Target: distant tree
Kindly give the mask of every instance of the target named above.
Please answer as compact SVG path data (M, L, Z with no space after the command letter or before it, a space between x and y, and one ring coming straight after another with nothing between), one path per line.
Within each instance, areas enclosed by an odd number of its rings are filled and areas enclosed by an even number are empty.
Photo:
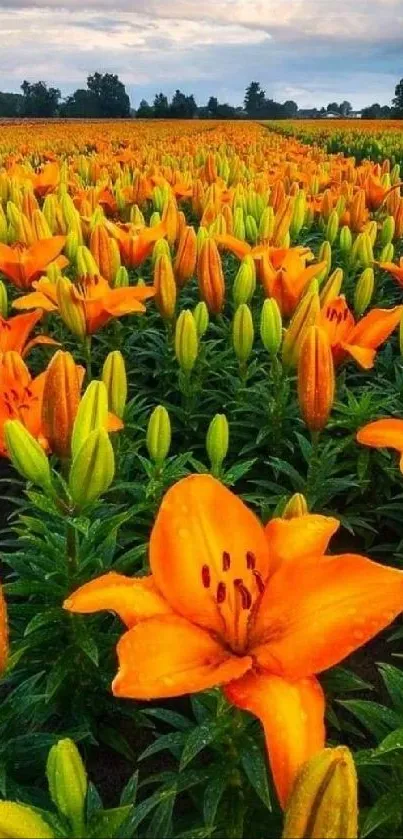
M153 106L153 116L156 118L167 118L169 115L169 105L167 97L161 92L155 95Z
M394 110L394 115L398 118L403 118L403 77L396 86L395 91L395 96L392 102Z
M349 115L352 111L353 110L352 106L350 102L346 100L344 100L344 101L340 103L339 108L341 115L345 117Z
M292 100L288 100L283 103L283 105L284 115L288 118L294 118L297 116L298 112L298 106L296 102Z
M261 117L262 113L265 108L265 92L261 87L260 83L253 81L248 86L245 93L244 106L246 113L251 117Z
M60 90L52 87L48 88L47 84L41 81L32 84L25 80L21 86L23 93L22 112L22 116L27 117L42 117L47 118L56 116L61 95Z
M197 112L197 105L193 95L187 96L178 89L177 89L172 100L169 111L171 117L183 119L193 119Z
M98 110L98 116L104 118L125 118L130 117L130 99L126 92L124 84L120 81L117 75L108 73L102 74L97 72L87 77L87 88L96 98Z
M237 110L232 106L227 103L219 103L217 110L217 119L234 119L238 117Z
M207 108L208 116L211 118L217 118L217 113L219 105L217 97L211 96L207 104Z
M60 115L67 118L79 117L90 118L96 118L100 116L99 103L98 98L89 89L77 89L72 95L68 96L60 108Z
M23 97L21 94L7 93L0 92L0 117L6 117L11 118L21 116L23 111Z
M379 103L374 103L374 104L363 109L362 110L362 119L378 119L381 117L381 113L382 109Z
M340 113L340 108L337 102L332 102L327 105L327 109L326 109L328 113L332 112L337 114Z
M137 110L136 115L137 118L142 119L152 118L154 115L154 110L152 106L144 99L142 99Z

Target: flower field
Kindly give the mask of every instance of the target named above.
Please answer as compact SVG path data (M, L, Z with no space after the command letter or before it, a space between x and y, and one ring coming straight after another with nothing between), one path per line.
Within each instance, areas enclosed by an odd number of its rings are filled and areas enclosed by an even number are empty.
M0 837L171 837L187 839L255 837L399 837L403 828L403 512L403 132L398 123L309 122L95 121L4 122L0 137L0 460L2 490L0 640Z

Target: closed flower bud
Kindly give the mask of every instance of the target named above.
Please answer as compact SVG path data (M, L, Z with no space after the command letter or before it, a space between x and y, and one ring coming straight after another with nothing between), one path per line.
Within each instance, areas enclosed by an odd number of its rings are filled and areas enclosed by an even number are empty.
M145 227L145 219L143 214L137 204L132 206L130 213L130 222L135 226L139 228Z
M282 358L284 365L288 367L295 367L297 366L300 349L308 329L317 323L320 315L320 304L318 292L318 283L315 281L310 289L303 296L296 309L283 339Z
M193 275L196 269L197 253L197 238L195 230L192 226L185 226L181 234L177 252L174 263L174 273L177 284L181 289Z
M155 243L153 248L152 257L152 262L153 266L154 266L159 256L164 255L171 259L171 252L170 247L166 239L158 239Z
M264 302L261 312L260 327L260 333L263 344L268 353L273 356L279 351L282 340L282 319L280 310L276 300L273 298L267 298Z
M114 283L114 287L117 288L125 287L129 286L129 276L127 268L121 265L116 274Z
M289 243L290 239L289 235L289 231L294 209L294 198L290 196L284 198L275 215L275 222L272 242L275 247L289 247Z
M373 249L370 236L368 233L363 233L356 239L359 243L357 247L357 255L359 263L364 267L369 267L374 263L374 258Z
M65 277L59 277L56 284L57 302L60 315L66 325L79 339L84 340L87 331L86 326L85 309L82 301L79 297L73 284Z
M48 823L36 812L26 805L24 805L9 801L0 801L0 837L4 837L4 839L21 839L54 839L55 834Z
M384 247L393 241L394 236L395 232L395 221L394 217L390 215L384 220L381 231L381 246Z
M306 196L304 191L300 190L297 195L294 203L293 214L289 231L292 240L296 240L298 237L304 225L306 214L307 203L306 202Z
M39 486L44 490L48 492L52 492L52 482L49 461L40 445L19 420L7 420L4 425L4 434L6 447L13 465L20 474L27 480Z
M32 220L32 227L35 239L38 240L44 239L48 239L52 237L52 232L44 215L42 211L38 209L33 211Z
M229 428L227 419L224 414L216 414L212 420L207 431L206 444L207 453L210 461L212 474L218 476L220 472L222 464L228 452L229 440Z
M237 207L234 213L234 218L233 231L234 237L240 240L245 240L246 236L245 222L244 211L242 207ZM274 219L273 221L273 229L274 227Z
M97 224L92 231L90 241L90 251L96 262L99 270L99 274L111 285L113 285L117 271L120 266L120 259L119 248L117 242L109 236L105 226Z
M391 184L392 186L398 183L400 179L400 164L396 163L393 167L393 168L390 174L390 178Z
M339 218L337 210L332 210L329 216L326 228L326 238L332 246L336 239L339 227Z
M60 814L67 818L77 836L82 835L84 824L84 811L88 784L85 767L75 743L71 739L67 738L57 742L50 750L48 757L46 770L50 794L52 799Z
M262 242L270 242L273 234L274 229L275 217L273 207L269 207L271 206L265 208L261 216L259 224L259 240Z
M161 217L159 212L158 211L154 211L151 216L150 219L149 224L150 228L159 225L161 221Z
M176 285L170 255L169 257L165 254L161 254L156 260L154 268L154 277L155 301L158 309L162 317L167 320L171 320L174 316L176 303Z
M8 314L8 300L7 289L3 281L0 281L0 316L6 319Z
M283 839L313 839L318 836L322 839L356 839L358 832L357 776L352 756L346 746L322 750L304 764L297 777L286 808Z
M160 405L153 410L148 423L146 439L147 448L151 459L159 466L164 462L169 453L171 442L171 427L170 418L168 412L164 406Z
M77 453L91 432L100 428L105 428L107 423L108 411L108 396L107 389L103 381L94 380L88 386L80 402L77 412L73 428L71 443L72 456L75 457Z
M89 278L94 278L100 275L100 270L90 250L85 246L79 245L76 257L77 275L79 279L88 277Z
M206 227L200 226L197 232L196 241L197 239L197 253L199 257L202 247L207 239L209 238L209 233Z
M379 261L382 263L393 262L395 249L393 243L391 242L384 246L381 252Z
M106 386L109 410L121 419L124 413L127 397L127 379L124 359L122 353L118 350L110 352L106 358L103 366L102 377L103 382Z
M252 245L256 243L258 236L258 229L256 221L253 215L247 215L245 221L245 236L246 240L252 244Z
M339 268L336 268L329 277L325 284L322 286L320 294L320 303L322 308L337 297L338 297L342 286L344 276L343 269Z
M203 245L200 252L197 269L198 281L200 294L211 314L219 314L223 307L224 302L225 286L221 258L216 244L213 239L208 238Z
M320 286L328 277L331 269L332 261L332 250L330 242L326 240L324 240L319 250L318 258L318 262L325 262L326 266L322 270L317 276L317 280Z
M374 272L373 268L369 267L364 269L357 281L354 293L354 309L357 316L361 316L368 307L371 301L373 295L375 279L374 278Z
M236 311L234 316L233 323L232 334L234 350L240 364L243 365L247 362L252 350L254 338L254 329L252 315L249 307L245 304L241 304Z
M300 493L295 493L289 500L286 505L283 511L282 516L283 519L291 519L300 517L306 515L308 512L308 507L306 499L304 495Z
M197 334L199 338L203 336L207 330L209 325L209 314L208 309L204 301L200 301L195 307L193 311L194 320L196 324Z
M256 275L255 262L251 256L245 256L241 263L234 281L233 288L233 299L236 307L243 303L249 303L256 289Z
M75 364L73 357L70 353L60 350L55 353L47 368L42 403L42 424L44 433L52 452L62 459L68 458L70 455L72 430L79 406L82 375L82 369Z
M178 212L176 201L171 197L165 204L162 215L162 219L165 223L166 227L166 236L168 243L172 246L175 242L177 238L179 225Z
M343 226L340 231L339 243L341 252L345 256L349 254L351 250L352 246L352 234L350 228L347 226Z
M113 480L115 469L114 452L106 429L99 427L88 435L80 448L75 451L68 482L69 490L74 503L78 508L83 508L98 499L109 487Z
M364 232L367 234L370 240L372 248L375 246L377 236L378 232L378 226L376 221L372 219L368 224Z
M77 256L79 245L79 239L77 233L74 231L70 231L66 238L65 247L65 251L68 258L71 262L76 262Z
M327 423L334 402L335 381L333 361L329 339L325 330L317 326L311 326L306 333L300 349L298 364L298 394L300 409L306 424L311 431L321 431Z
M176 357L181 368L184 373L189 374L193 368L198 354L198 334L195 320L190 310L183 310L179 316L176 324L175 333L175 351Z

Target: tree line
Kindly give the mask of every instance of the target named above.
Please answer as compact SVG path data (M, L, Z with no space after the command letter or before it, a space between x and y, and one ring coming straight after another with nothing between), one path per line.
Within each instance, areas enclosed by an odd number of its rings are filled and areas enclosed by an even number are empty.
M346 100L340 103L330 102L326 108L300 109L295 101L289 100L281 103L269 98L259 82L252 81L246 89L243 106L233 106L227 103L221 103L212 95L205 106L199 106L193 95L188 95L177 89L170 102L165 93L157 92L152 103L142 98L137 110L132 109L129 97L122 82L116 74L95 72L87 77L87 87L78 89L63 100L59 88L50 87L43 81L32 83L24 81L21 86L21 93L0 93L0 117L19 118L116 118L165 119L169 118L188 119L233 119L242 118L263 119L320 118L330 114L347 118L352 112L352 104ZM362 110L362 118L373 119L403 118L403 78L397 85L391 107L376 103Z

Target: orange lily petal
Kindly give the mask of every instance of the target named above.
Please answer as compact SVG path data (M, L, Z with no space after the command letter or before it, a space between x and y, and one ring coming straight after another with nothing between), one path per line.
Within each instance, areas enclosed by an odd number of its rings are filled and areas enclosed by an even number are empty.
M83 585L66 599L63 606L66 610L75 613L89 614L105 610L115 612L129 629L138 622L158 615L171 613L171 609L165 600L158 592L151 575L143 578L130 578L113 571Z
M16 299L13 303L13 308L23 310L25 309L40 308L48 312L57 311L57 306L52 301L41 292L35 291Z
M403 609L403 572L378 564L358 555L345 554L337 556L305 559L302 573L298 562L283 563L270 580L261 602L251 640L254 655L261 666L292 679L303 678L330 668L373 637L390 623Z
M241 648L247 632L248 611L239 607L235 580L242 581L253 596L258 588L255 572L262 581L266 579L269 571L269 551L263 527L254 515L238 497L210 475L192 475L176 483L166 494L162 502L150 539L150 566L158 588L177 612L200 625L209 628Z
M343 342L338 346L364 369L371 369L374 365L376 354L376 350ZM338 349L336 346L336 354ZM336 362L337 364L337 357Z
M119 431L124 428L124 424L122 420L109 411L107 419L107 430L111 433Z
M139 623L121 638L117 647L119 663L119 671L113 683L113 692L115 696L142 699L153 699L178 696L211 688L239 678L250 668L252 662L249 656L239 657L233 656L205 630L176 615L167 615L155 617Z
M304 558L314 554L320 557L325 553L331 538L340 526L340 522L335 518L312 514L306 515L290 519L275 518L268 522L265 529L269 547L271 570L275 570L284 562L301 562Z
M348 337L348 342L350 346L356 344L367 348L376 349L389 337L399 323L403 312L403 306L401 305L390 309L373 309L357 323Z
M34 346L41 345L47 345L60 346L60 342L57 341L48 336L43 335L39 335L27 343L22 353L22 356L25 357L30 351Z
M42 310L36 310L30 313L15 316L7 320L0 319L0 349L3 353L8 350L14 350L21 353L27 341L28 337L36 325L43 315Z
M28 278L33 278L58 257L66 242L66 237L62 236L56 236L51 238L39 240L32 245L26 253L25 260L26 272Z
M229 250L236 256L241 259L252 251L251 246L247 242L240 240L233 236L228 234L224 234L220 235L216 235L213 237L218 246L221 246Z
M368 424L359 430L357 434L357 441L362 444L377 448L393 448L403 455L403 420L399 419L382 419ZM403 473L403 458L400 463L401 470Z
M120 316L136 312L144 312L145 308L141 301L151 298L155 295L155 289L150 287L132 287L128 288L120 288L112 290L106 294L103 302L105 310L112 316Z
M292 683L280 677L264 673L248 673L239 680L226 686L225 693L228 699L236 705L255 714L262 721L274 781L280 802L284 809L297 774L303 763L324 747L325 739L324 714L325 704L323 692L316 678L303 679Z

